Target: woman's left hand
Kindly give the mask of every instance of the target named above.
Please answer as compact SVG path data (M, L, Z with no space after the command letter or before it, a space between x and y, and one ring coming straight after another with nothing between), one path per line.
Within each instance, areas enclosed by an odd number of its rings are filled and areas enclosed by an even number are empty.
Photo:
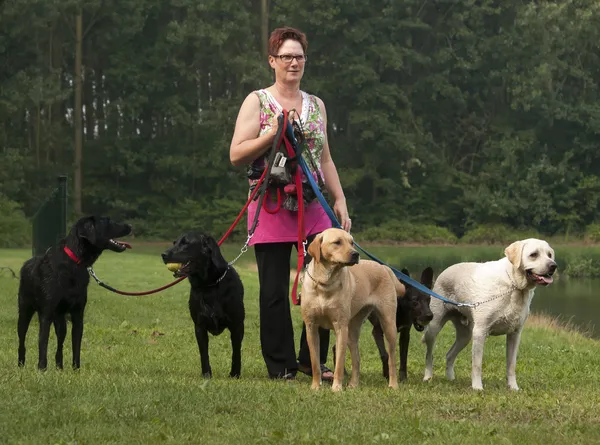
M339 199L334 202L333 210L336 216L342 227L345 231L350 232L351 228L351 220L349 217L346 203L345 199Z

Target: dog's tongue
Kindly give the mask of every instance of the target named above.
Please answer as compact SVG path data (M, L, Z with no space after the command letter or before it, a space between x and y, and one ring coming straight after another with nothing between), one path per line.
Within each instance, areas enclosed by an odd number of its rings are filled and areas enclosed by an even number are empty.
M536 281L540 284L545 284L543 285L551 284L553 281L553 277L551 276L547 276L537 275L536 273L535 278L536 276Z

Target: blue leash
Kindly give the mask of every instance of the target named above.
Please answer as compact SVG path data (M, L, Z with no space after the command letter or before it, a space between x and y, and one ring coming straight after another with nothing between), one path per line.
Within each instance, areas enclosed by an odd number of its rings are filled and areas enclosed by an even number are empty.
M380 264L388 266L394 273L399 280L425 293L446 303L459 307L473 307L474 305L470 303L461 303L450 300L438 294L412 278L379 259L360 246L358 243L354 242L355 246L372 260ZM321 192L304 158L300 155L298 161L301 168L322 207L330 219L334 228L343 228ZM288 122L286 130L286 135L293 145L297 153L297 142L293 133L292 125Z

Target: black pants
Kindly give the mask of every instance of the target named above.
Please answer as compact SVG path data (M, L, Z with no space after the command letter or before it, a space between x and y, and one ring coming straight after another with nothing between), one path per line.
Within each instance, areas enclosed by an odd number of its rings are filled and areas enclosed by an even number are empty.
M293 247L297 243L289 242L273 243L258 244L254 245L259 277L260 337L262 353L270 376L275 377L282 376L289 373L295 374L297 370L297 362L304 366L310 367L311 363L309 350L306 339L306 329L304 323L301 336L299 353L296 361L293 329L290 306L289 290L290 278L290 257ZM319 332L320 336L320 355L321 363L326 363L329 345L330 330L320 328ZM307 255L305 259L305 264L312 259ZM313 235L308 238L308 244L314 239Z

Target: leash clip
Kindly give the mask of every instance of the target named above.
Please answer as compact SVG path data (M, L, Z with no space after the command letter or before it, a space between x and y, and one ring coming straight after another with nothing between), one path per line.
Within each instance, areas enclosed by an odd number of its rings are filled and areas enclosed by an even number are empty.
M87 268L88 272L97 283L97 284L101 285L102 283L98 277L96 275L92 267L91 266Z
M247 239L236 258L235 258L227 264L231 266L237 262L242 255L248 251L249 242L253 236L253 232L252 234L248 234Z

